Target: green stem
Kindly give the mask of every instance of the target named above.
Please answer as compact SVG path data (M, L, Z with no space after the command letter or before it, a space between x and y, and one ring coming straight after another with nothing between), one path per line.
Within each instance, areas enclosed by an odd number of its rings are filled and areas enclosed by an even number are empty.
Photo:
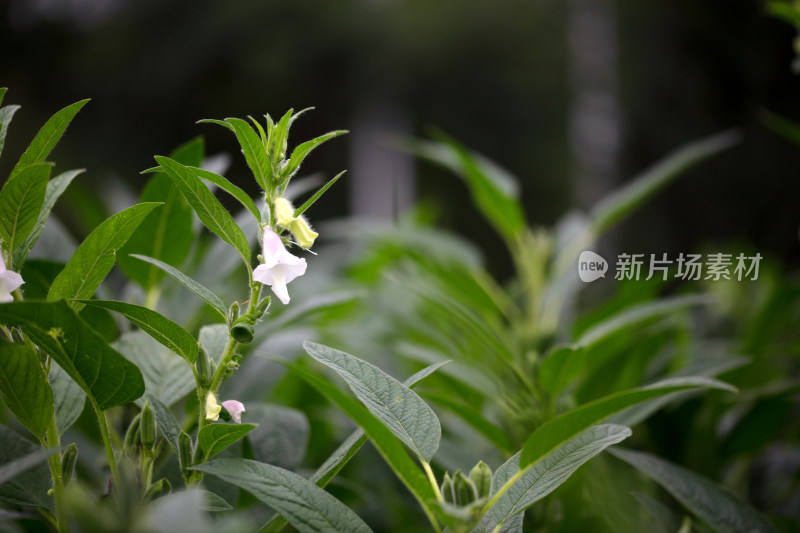
M160 297L160 288L157 286L149 288L146 294L145 305L148 308L155 311Z
M105 411L102 411L93 399L91 401L96 413L99 422L101 433L104 443L109 464L111 469L113 482L112 485L114 494L118 494L118 483L120 482L120 478L112 445Z
M427 476L433 488L436 498L439 503L443 503L443 498L437 481L429 463L426 461L421 459L421 462Z
M48 460L50 465L53 481L53 490L56 509L56 522L58 533L69 533L69 526L66 512L67 510L64 489L61 459L60 453L56 452L49 456ZM51 447L58 448L60 445L58 432L54 415L47 431L47 444Z

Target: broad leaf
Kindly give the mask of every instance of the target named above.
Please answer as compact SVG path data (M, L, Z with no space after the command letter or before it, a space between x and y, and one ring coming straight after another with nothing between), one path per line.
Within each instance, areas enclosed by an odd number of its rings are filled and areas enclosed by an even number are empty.
M218 363L221 359L230 337L229 331L227 325L223 324L212 324L201 327L199 335L199 342L214 363Z
M677 391L701 388L711 388L736 392L735 388L723 382L707 378L696 377L666 379L647 386L622 391L588 403L565 413L560 416L545 423L532 433L521 450L520 463L521 470L538 461L580 433L628 407L653 398Z
M556 395L565 389L573 380L579 376L583 366L583 362L585 355L585 351L582 347L576 346L560 346L551 351L542 362L539 368L539 380L544 390L551 395Z
M2 154L8 129L13 116L20 107L17 105L11 105L0 108L0 154Z
M164 203L162 208L149 214L143 221L119 253L119 264L128 277L147 290L157 285L163 277L163 271L152 265L146 264L129 257L132 253L153 257L173 266L179 266L187 257L194 241L193 216L191 208L182 194L165 173L161 172L151 178L145 186L139 198L140 202L160 201ZM170 154L171 158L183 164L198 165L202 162L205 147L201 136L180 146Z
M336 371L347 383L355 394L377 418L420 457L429 462L438 448L441 436L441 427L438 419L429 406L413 391L375 366L349 354L316 343L304 342L303 346L306 352L315 359Z
M196 465L192 469L214 475L247 491L285 517L292 526L302 533L334 532L345 533L370 533L371 529L351 510L327 492L297 474L275 466L244 459L220 459L206 464Z
M182 327L159 313L148 308L119 301L97 300L79 300L84 304L103 308L119 313L136 325L160 343L176 354L185 359L188 363L193 364L197 357L197 342L191 334Z
M251 197L243 190L232 183L226 178L213 172L190 165L189 169L199 177L217 186L232 196L241 203L244 208L251 213L257 222L261 224L261 215Z
M38 132L29 146L22 155L12 171L10 175L9 180L13 178L16 174L26 167L33 164L44 161L58 142L69 124L77 113L90 100L86 99L70 105L54 114Z
M133 331L125 334L112 343L112 347L137 366L143 374L145 389L149 396L156 398L168 406L173 405L195 389L196 385L193 372L183 359L176 358L172 352L143 331ZM137 399L137 404L144 405L144 397Z
M245 263L249 269L251 258L251 251L246 237L231 215L214 196L203 182L187 167L171 159L160 156L155 156L156 161L167 173L174 183L180 190L192 208L206 227L238 251Z
M13 254L13 265L18 271L22 267L30 252L38 241L44 229L45 224L55 203L67 188L73 179L85 170L79 169L62 173L52 179L47 184L44 200L35 224L29 235L25 239L16 249Z
M206 461L243 437L258 426L251 424L236 424L215 423L205 426L199 431L198 438L198 443L202 450Z
M53 393L56 423L59 435L63 435L78 419L83 411L85 404L85 393L77 383L58 365L52 365L50 370L49 379L50 385Z
M81 387L89 396L99 409L104 410L131 402L144 394L144 380L138 368L113 349L64 302L27 302L0 304L0 324L19 326L39 347L44 349Z
M298 171L300 166L308 154L317 147L326 141L348 132L344 130L333 131L301 144L296 147L293 151L285 169L282 173L283 179L290 178Z
M0 501L15 505L42 507L54 511L53 497L48 493L51 488L51 478L49 466L43 462L38 462L38 464L20 471L12 478L0 484ZM4 426L0 425L0 465L7 467L11 473L20 467L14 465L15 461L23 460L23 467L27 461L26 457L41 451L41 447Z
M34 228L45 199L47 185L52 165L45 163L39 163L28 167L6 182L0 192L0 234L7 249L12 252L25 240Z
M612 226L690 168L706 159L731 147L739 142L740 136L736 131L726 131L710 137L688 144L644 172L619 189L611 193L596 204L591 213L595 234L600 234Z
M291 470L297 467L304 458L308 441L310 429L308 420L302 411L277 405L271 405L247 403L247 411L243 414L248 423L255 423L259 427L248 434L247 438L251 445L253 456L256 460Z
M631 435L631 431L628 427L613 425L599 425L586 430L559 447L542 459L515 481L492 506L487 517L491 525L485 529L490 532L498 524L505 523L512 517L546 496L569 478L578 468L608 447L623 440ZM499 489L520 472L519 463L520 453L513 456L496 470L492 480L492 494L497 493Z
M36 450L9 463L0 465L0 486L22 473L37 465L50 456L61 451L56 447Z
M664 488L682 504L706 522L716 531L723 533L768 533L777 531L766 519L746 501L706 478L662 459L648 454L629 450L617 449L611 450L612 454L640 470Z
M38 438L42 439L48 428L54 413L54 405L53 394L48 382L47 376L39 361L37 354L27 345L16 344L0 339L0 395L9 409L20 422Z
M225 120L232 128L242 149L245 159L255 178L257 183L266 191L271 189L272 179L272 168L270 159L263 144L258 135L246 121L238 118L229 118Z
M63 299L90 299L113 267L116 259L116 251L122 247L138 226L151 210L161 205L157 203L144 203L135 205L112 216L95 228L77 249L63 270L55 279L49 291L47 300L52 301ZM69 306L79 311L84 305L77 302L70 302Z
M151 257L134 254L130 256L151 264L161 269L187 288L199 296L212 306L212 308L220 314L227 321L227 311L224 303L218 296L202 285L179 270L169 265Z

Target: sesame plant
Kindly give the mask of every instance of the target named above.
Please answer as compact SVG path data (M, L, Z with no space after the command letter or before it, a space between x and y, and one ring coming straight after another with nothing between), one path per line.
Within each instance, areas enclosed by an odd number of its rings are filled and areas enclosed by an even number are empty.
M695 143L598 206L591 215L549 233L528 228L520 205L493 168L451 141L418 145L414 150L463 173L480 209L498 231L515 260L519 279L506 290L464 257L458 244L420 228L401 229L402 237L378 250L402 259L399 268L382 255L376 268L393 280L391 287L370 286L368 293L330 291L299 301L292 298L326 257L309 258L318 236L306 217L308 211L342 175L335 176L301 203L296 196L312 189L297 174L309 152L345 131L334 131L288 149L290 127L303 112L288 111L280 118L203 120L233 133L260 192L255 198L209 167L201 138L187 142L149 168L139 202L101 222L63 263L32 255L57 200L80 170L53 176L48 156L86 100L60 110L44 125L14 167L0 192L0 325L0 395L5 406L0 433L0 518L17 530L90 531L236 531L369 532L368 520L327 489L368 441L408 495L405 523L412 530L495 533L522 531L525 520L560 527L549 506L581 467L633 434L632 428L669 403L696 394L732 395L736 388L713 377L742 363L739 359L694 360L670 366L671 355L655 366L653 353L683 329L669 319L706 301L697 295L652 300L591 320L576 337L572 335L570 309L577 292L570 268L575 254L685 168L731 145L729 134ZM616 455L655 479L715 531L772 531L772 525L748 504L706 479L649 454L617 449ZM358 426L343 437L336 431L322 460L300 468L309 434L308 417L292 405L265 404L263 388L280 388L286 382L303 383L302 396L324 398ZM343 304L366 311L356 328L335 316L331 346L319 343L316 334L292 347L307 354L298 358L269 358L271 342L308 314ZM365 360L376 349L414 362L414 368L388 371ZM621 366L620 353L643 353L618 380L606 378L609 365ZM0 151L3 142L16 106L0 107ZM234 216L214 193L226 194L240 209ZM464 426L478 433L477 441L458 438ZM387 485L385 479L364 482L366 491ZM351 233L369 241L369 227ZM103 283L115 275L125 283ZM402 337L384 335L393 327ZM391 304L372 307L388 296Z

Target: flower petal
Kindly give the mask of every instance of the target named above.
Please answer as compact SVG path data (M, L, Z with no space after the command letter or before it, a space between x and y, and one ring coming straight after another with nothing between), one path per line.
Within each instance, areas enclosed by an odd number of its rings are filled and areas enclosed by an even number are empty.
M206 419L212 421L218 420L221 410L221 406L217 402L217 400L213 392L209 391L207 394L205 406L206 415Z
M222 402L222 406L227 410L233 420L237 423L241 423L241 414L247 411L244 406L245 405L240 402L236 400L227 400Z

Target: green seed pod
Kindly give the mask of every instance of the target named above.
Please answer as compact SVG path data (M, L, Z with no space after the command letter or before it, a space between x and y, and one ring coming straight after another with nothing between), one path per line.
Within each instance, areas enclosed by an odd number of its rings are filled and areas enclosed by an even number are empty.
M457 470L453 477L453 490L455 494L455 498L457 506L466 506L477 500L477 491L475 486L472 481L468 478L459 470Z
M144 448L151 451L156 441L156 433L157 429L156 425L154 412L148 398L141 413L140 431L141 441Z
M123 449L126 454L131 457L136 457L138 450L138 446L140 442L140 430L141 414L137 414L131 422L125 436Z
M453 485L451 477L450 478L449 473L445 472L442 483L441 488L442 497L446 503L455 504L455 496L453 490Z
M189 467L193 465L193 448L191 436L185 432L181 432L178 439L179 449L179 458L181 470L185 473Z
M254 334L254 318L248 315L241 316L233 324L230 330L231 336L237 341L242 344L248 344L253 340Z
M75 466L77 461L78 453L76 444L72 443L67 447L62 456L62 477L64 486L68 485L74 474Z
M490 467L482 461L479 461L471 471L469 477L475 486L478 498L484 498L489 496L491 491L492 472Z
M201 387L207 388L210 384L212 376L212 372L210 359L202 344L198 343L198 354L195 363L195 367Z

